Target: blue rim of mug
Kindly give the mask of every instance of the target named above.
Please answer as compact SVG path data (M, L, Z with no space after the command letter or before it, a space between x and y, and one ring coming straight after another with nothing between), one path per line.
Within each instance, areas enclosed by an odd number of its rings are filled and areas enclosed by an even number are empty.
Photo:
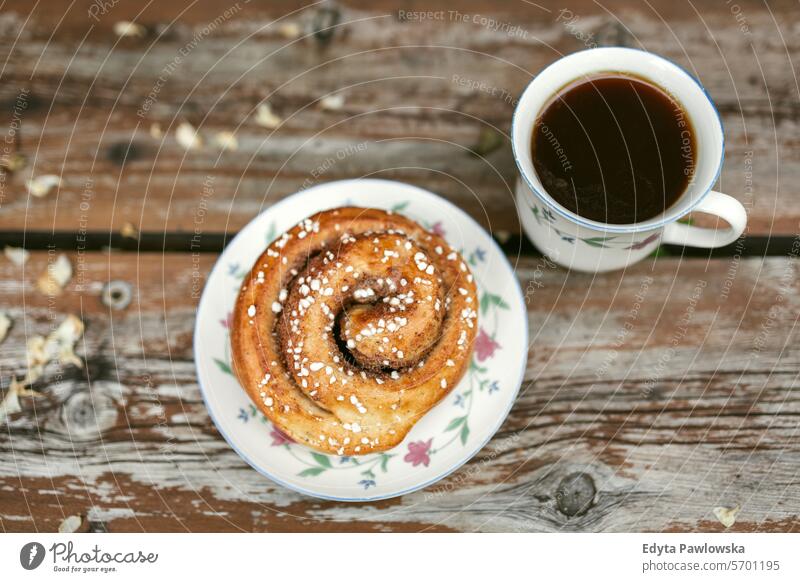
M718 109L703 85L683 67L664 57L648 51L629 47L598 47L575 52L561 57L540 71L527 85L521 94L512 117L511 132L511 142L513 156L521 177L530 191L537 196L540 200L563 218L586 228L594 230L618 233L635 233L656 230L674 222L692 211L704 200L718 180L723 166L725 153L725 138L723 125ZM534 186L524 170L520 161L515 144L516 122L518 113L524 97L538 77L552 67L559 64L565 59L579 54L597 51L605 51L610 49L616 51L628 51L641 53L660 60L683 74L696 84L703 94L716 115L720 127L721 147L720 158L715 175L705 190L688 208L681 212L664 218L653 224L636 223L628 225L617 225L588 220L567 210L548 198Z

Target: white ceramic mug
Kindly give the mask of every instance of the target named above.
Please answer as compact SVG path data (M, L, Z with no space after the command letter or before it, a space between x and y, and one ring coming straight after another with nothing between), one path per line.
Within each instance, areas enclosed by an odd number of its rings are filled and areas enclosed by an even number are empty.
M524 91L515 110L512 126L512 142L514 155L522 177L517 181L516 193L522 226L536 247L555 262L572 269L591 272L619 269L646 257L661 243L710 248L728 245L740 237L745 228L747 216L742 204L730 196L711 190L722 168L724 153L724 137L720 118L713 103L701 85L679 66L655 54L629 48L596 48L572 54L553 63L536 76ZM624 73L648 80L668 93L683 109L689 118L694 132L695 153L693 177L683 195L663 213L644 221L632 224L610 224L584 218L562 206L547 193L535 171L531 154L531 141L535 123L544 108L561 89L578 79L603 73ZM716 215L729 224L728 228L710 229L691 226L676 221L693 211Z

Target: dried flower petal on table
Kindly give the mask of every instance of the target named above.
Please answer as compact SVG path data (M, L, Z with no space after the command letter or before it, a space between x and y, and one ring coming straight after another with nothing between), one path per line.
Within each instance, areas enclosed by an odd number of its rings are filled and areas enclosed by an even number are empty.
M179 144L188 150L194 149L198 149L202 147L202 140L197 131L189 122L182 122L178 127L176 131L176 138Z
M79 318L73 315L68 315L56 330L47 337L47 348L53 350L59 361L63 365L72 364L79 368L83 366L82 360L75 354L74 349L76 342L82 337L84 330L84 324Z
M26 181L26 186L30 195L41 198L46 196L55 188L61 186L61 180L59 176L47 174L32 178Z
M17 380L12 380L6 393L4 398L0 403L0 422L4 421L6 417L17 412L21 411L21 407L19 403L20 387L23 386L15 381Z
M26 167L27 163L27 158L23 153L16 152L4 157L0 160L0 168L10 173L16 172Z
M281 118L274 114L269 104L265 102L258 105L255 115L255 122L259 125L271 129L278 127L282 121Z
M43 293L47 295L59 295L72 277L72 267L70 262L66 255L59 255L55 262L49 263L46 271L41 275L37 281L37 288Z
M323 110L334 111L341 110L344 104L344 95L340 93L333 95L328 95L321 99L320 105Z
M27 374L23 381L24 384L31 384L40 378L43 373L44 368L49 360L45 348L47 341L42 335L34 335L27 340Z
M218 132L215 136L214 142L220 149L225 150L229 150L236 151L238 148L238 141L234 133L227 131Z
M278 31L284 38L292 40L298 38L301 34L302 31L300 26L296 23L292 22L282 24L279 28Z
M134 22L126 21L119 21L114 24L113 29L115 34L120 37L144 37L146 34L146 28L142 25Z
M732 508L722 507L715 507L713 511L717 518L724 527L729 528L735 523L736 517L740 510L738 505Z
M139 232L137 228L130 222L125 222L122 227L120 233L123 237L138 240L139 236Z
M82 521L81 517L75 515L71 515L64 519L59 526L58 531L60 533L72 533L76 531L81 527Z
M29 257L30 253L23 248L7 246L4 249L4 253L7 258L13 263L17 266L23 266Z
M26 396L37 397L42 395L37 392L27 389L24 383L20 383L16 379L12 379L8 389L0 405L0 423L10 415L22 410L19 401L19 396Z
M12 324L12 321L5 311L0 311L0 343L5 339Z
M51 333L45 338L39 335L31 337L28 343L27 355L28 361L28 373L23 384L31 384L41 377L47 364L56 358L63 365L71 364L79 367L83 366L82 360L75 354L74 349L76 342L83 336L84 327L83 322L77 317L73 315L68 315L58 328Z
M496 239L500 244L504 244L510 240L511 234L509 231L503 230L495 230L494 233Z

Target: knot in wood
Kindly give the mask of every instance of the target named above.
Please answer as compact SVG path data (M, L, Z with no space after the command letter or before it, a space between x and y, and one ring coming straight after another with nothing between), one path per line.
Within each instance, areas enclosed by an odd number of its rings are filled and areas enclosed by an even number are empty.
M565 515L571 517L584 514L592 506L596 492L596 488L592 477L586 473L580 472L576 472L568 475L561 480L556 490L556 498L559 511Z
M118 142L114 143L108 147L107 154L108 160L119 165L125 165L125 163L135 161L143 157L143 152L141 147L132 141L130 142Z
M78 437L83 436L89 436L102 431L115 425L117 417L117 408L115 402L109 395L101 393L93 394L83 391L74 394L63 404L62 413L62 419L65 427L71 435Z
M313 35L319 45L324 47L330 43L336 31L336 28L340 21L341 15L339 8L335 5L329 4L318 9L313 18Z

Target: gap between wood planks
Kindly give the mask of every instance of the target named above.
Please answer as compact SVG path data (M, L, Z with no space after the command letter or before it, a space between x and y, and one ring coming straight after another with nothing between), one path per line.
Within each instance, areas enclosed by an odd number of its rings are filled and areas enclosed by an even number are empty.
M68 231L51 231L0 231L0 246L23 247L28 250L80 251L98 251L110 248L125 251L145 253L157 252L220 253L237 233L202 233L198 235L186 232L140 232L137 238L126 237L119 233L89 232L80 234ZM731 245L715 249L704 249L674 245L662 245L661 250L665 255L692 258L716 258L736 256L747 257L786 256L796 254L796 237L782 236L744 236ZM513 235L501 241L493 237L507 255L536 257L541 255L526 237Z

